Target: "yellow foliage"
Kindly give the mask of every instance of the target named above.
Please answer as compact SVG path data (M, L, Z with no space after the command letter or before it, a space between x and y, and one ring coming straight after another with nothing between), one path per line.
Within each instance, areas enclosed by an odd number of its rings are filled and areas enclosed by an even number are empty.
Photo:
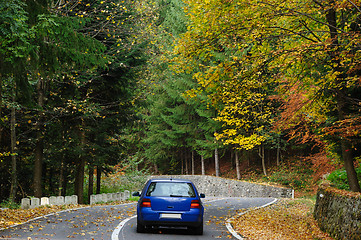
M184 0L187 5L185 10L190 20L188 31L175 43L173 65L175 72L191 74L200 87L186 92L186 97L193 98L202 92L208 95L217 111L216 121L222 122L223 130L215 135L218 140L241 149L252 149L266 140L266 135L271 129L277 109L270 103L269 96L273 93L286 103L296 90L305 99L294 115L304 115L316 121L324 121L329 111L334 111L334 96L319 96L324 89L339 90L352 87L359 83L359 77L348 77L343 81L338 81L343 69L350 69L349 72L357 71L361 57L360 51L353 51L361 37L356 33L350 37L351 24L347 23L337 31L345 33L340 36L340 45L344 50L336 49L339 53L333 61L329 61L331 44L329 25L325 23L325 10L310 0L300 1L292 1L270 0L266 1L248 0L231 1L223 0ZM348 11L356 7L348 1L337 1L333 7L337 11ZM299 117L290 117L293 122Z

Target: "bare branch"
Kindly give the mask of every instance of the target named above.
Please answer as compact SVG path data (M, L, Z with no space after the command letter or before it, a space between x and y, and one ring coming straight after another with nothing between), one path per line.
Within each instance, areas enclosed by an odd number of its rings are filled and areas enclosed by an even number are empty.
M350 0L346 0L351 4L360 12L361 12L361 10L355 3Z

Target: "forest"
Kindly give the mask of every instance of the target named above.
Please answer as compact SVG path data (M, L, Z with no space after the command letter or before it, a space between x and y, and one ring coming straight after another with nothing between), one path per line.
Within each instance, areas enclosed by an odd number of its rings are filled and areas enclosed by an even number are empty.
M0 201L17 202L25 196L78 195L81 204L92 194L101 192L101 177L116 171L122 174L207 174L207 166L212 166L214 175L222 176L220 163L231 162L238 180L245 163L251 168L259 168L265 176L270 166L281 167L284 160L288 158L311 162L314 169L336 166L346 169L348 190L361 193L360 178L355 171L361 166L361 0L266 0L24 0L0 0Z

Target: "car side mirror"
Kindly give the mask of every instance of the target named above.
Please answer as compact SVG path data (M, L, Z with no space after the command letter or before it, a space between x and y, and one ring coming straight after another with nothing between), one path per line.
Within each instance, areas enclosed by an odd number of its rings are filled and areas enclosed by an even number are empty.
M140 195L140 193L138 192L134 192L133 191L132 196L139 197Z
M205 194L201 193L200 196L200 198L205 198Z

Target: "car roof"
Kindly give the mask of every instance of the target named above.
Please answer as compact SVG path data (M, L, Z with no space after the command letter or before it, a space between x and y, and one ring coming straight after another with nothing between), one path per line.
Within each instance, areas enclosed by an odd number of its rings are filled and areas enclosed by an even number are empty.
M192 181L185 179L181 179L165 178L153 178L155 179L150 179L151 182L177 182L192 183Z

